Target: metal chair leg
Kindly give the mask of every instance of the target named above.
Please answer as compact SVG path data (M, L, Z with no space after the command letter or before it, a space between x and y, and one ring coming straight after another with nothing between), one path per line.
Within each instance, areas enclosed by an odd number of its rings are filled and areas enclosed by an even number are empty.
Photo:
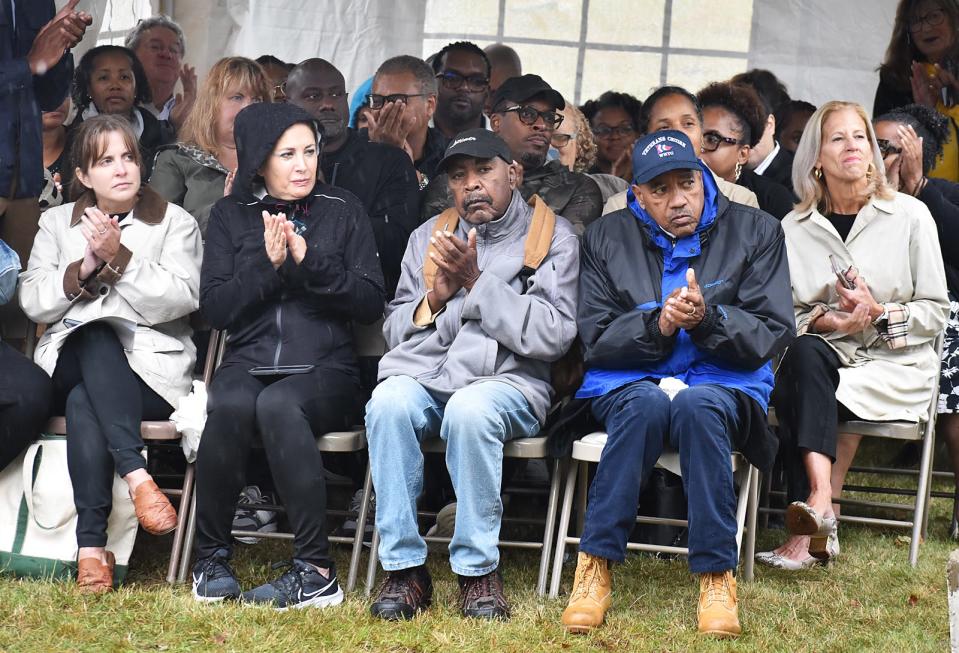
M368 563L365 587L365 596L369 597L371 593L373 585L375 581L376 569L378 562L378 555L379 535L378 530L374 527Z
M915 507L913 518L912 538L910 544L909 562L914 568L918 562L919 547L921 541L927 503L926 498L929 490L932 462L932 455L934 436L934 425L931 421L925 425L925 434L921 457Z
M196 500L194 495L191 499L189 516L187 521L185 534L179 564L179 571L177 577L179 583L185 582L190 570L189 569L192 555L195 536L196 522Z
M750 484L747 508L745 543L745 557L743 561L744 580L751 582L754 578L754 567L757 527L757 521L759 498L759 486L762 478L758 469L750 467Z
M362 498L357 521L356 532L354 537L347 582L347 591L352 592L354 588L358 573L369 506L371 501L372 482L371 481L371 469L368 463L364 481Z
M192 507L192 493L194 485L195 464L187 463L184 475L181 495L178 508L177 525L174 535L167 575L167 582L173 584L178 581L177 574L180 559L184 552L183 546L185 538L185 527L188 521Z
M559 591L563 562L572 510L573 499L577 486L577 477L580 465L577 461L571 459L567 472L563 496L563 500L559 516L559 521L549 594L549 598L557 598Z
M552 466L552 476L548 501L548 506L544 530L544 536L537 585L537 594L541 596L545 595L547 578L552 544L556 535L556 517L559 493L560 477L560 459L555 459Z
M588 463L584 461L578 463L580 467L578 482L578 488L577 519L576 530L577 536L582 536L585 526L586 508L588 493Z

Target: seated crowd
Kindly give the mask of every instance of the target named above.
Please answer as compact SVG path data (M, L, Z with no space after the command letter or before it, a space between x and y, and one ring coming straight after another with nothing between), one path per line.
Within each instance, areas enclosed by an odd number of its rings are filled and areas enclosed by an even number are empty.
M328 541L326 470L315 436L365 423L384 579L369 609L376 618L409 619L430 605L433 592L417 505L446 473L457 501L449 551L464 616L506 619L510 614L499 557L505 442L544 434L562 399L582 408L608 439L591 482L575 577L562 622L573 633L599 628L612 604L611 566L624 560L642 490L666 447L678 451L689 516L689 570L699 576L698 631L717 636L740 635L735 575L739 560L732 452L768 473L778 459L787 476L786 542L755 560L780 569L802 570L838 556L837 503L860 440L837 432L841 420L923 421L938 379L940 431L959 466L959 148L953 119L958 117L959 9L943 0L901 0L871 119L855 102L797 102L769 70L752 70L697 90L663 85L643 99L611 90L577 108L503 44L451 43L426 61L406 54L383 61L352 108L343 75L331 61L228 57L216 62L198 87L180 26L163 16L141 21L124 43L91 48L73 69L70 53L91 20L74 3L29 25L50 23L23 52L0 50L0 64L23 59L17 74L34 82L27 98L0 88L0 117L15 117L25 104L43 109L42 120L7 121L0 149L0 299L6 342L0 342L0 469L14 462L54 414L66 418L68 463L77 517L77 582L85 592L105 592L114 586L114 556L106 547L115 475L125 480L140 523L151 534L176 528L177 512L146 470L140 421L168 419L189 389L212 327L228 335L212 381L196 467L196 531L192 593L199 602L235 599L285 609L339 604L343 599ZM230 564L236 520L249 519L249 469L267 470L293 532L293 559L278 579L244 592ZM372 388L364 388L352 327L380 323L386 346ZM554 365L577 355L584 372L571 398L554 389ZM16 346L35 322L42 334L30 361ZM445 443L445 470L421 452L429 437ZM768 427L769 407L776 407L778 439ZM950 534L959 539L959 500Z

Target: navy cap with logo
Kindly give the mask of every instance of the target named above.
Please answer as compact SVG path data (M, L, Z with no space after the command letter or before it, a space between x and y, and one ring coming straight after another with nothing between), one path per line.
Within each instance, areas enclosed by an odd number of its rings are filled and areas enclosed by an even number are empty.
M506 100L517 102L524 102L537 98L543 99L551 104L554 109L564 109L566 104L563 96L538 75L532 74L528 74L520 76L513 77L506 80L500 85L492 99L492 107L497 108L500 103Z
M635 184L643 184L666 172L679 169L702 170L696 151L687 135L677 130L665 130L647 134L638 140L634 146L632 159L633 165L633 180Z
M465 156L474 158L489 159L499 157L508 164L512 164L513 160L510 148L498 135L484 128L476 128L460 132L448 145L443 158L438 165L438 170L443 173L447 165L452 158L459 156Z

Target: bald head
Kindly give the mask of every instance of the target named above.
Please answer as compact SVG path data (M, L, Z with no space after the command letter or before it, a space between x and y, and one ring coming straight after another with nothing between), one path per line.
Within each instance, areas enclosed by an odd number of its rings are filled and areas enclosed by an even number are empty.
M489 60L491 69L490 78L490 97L504 80L522 75L522 64L519 56L514 49L501 43L488 45L484 50Z
M288 101L308 111L320 122L324 131L324 151L336 151L345 143L348 133L347 128L349 116L349 109L344 77L336 67L323 59L313 58L301 62L290 72L286 82L285 90Z

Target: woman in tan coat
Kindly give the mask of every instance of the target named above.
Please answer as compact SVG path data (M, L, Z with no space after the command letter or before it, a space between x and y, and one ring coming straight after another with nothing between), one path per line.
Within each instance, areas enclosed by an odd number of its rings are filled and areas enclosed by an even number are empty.
M790 264L798 337L789 348L778 371L773 401L784 436L783 455L790 480L789 495L806 499L789 504L785 520L790 537L778 550L756 554L759 562L786 569L803 569L838 554L835 496L839 493L861 438L845 435L837 441L837 422L846 419L919 421L926 413L940 364L933 343L943 328L950 307L935 223L924 204L911 196L895 192L885 181L883 162L872 127L861 105L832 101L818 109L805 128L793 165L793 183L801 201L783 221Z
M89 119L78 129L72 152L76 190L82 191L76 202L49 209L42 217L27 269L22 276L20 303L29 318L48 327L35 352L35 360L53 379L56 411L64 411L68 431L67 456L77 513L78 582L85 591L106 591L112 588L114 557L106 548L114 473L127 481L139 521L147 532L162 534L176 526L176 513L144 467L140 421L168 419L178 398L189 393L195 353L187 316L197 309L202 246L196 220L140 183L141 159L136 137L127 120L106 114Z

